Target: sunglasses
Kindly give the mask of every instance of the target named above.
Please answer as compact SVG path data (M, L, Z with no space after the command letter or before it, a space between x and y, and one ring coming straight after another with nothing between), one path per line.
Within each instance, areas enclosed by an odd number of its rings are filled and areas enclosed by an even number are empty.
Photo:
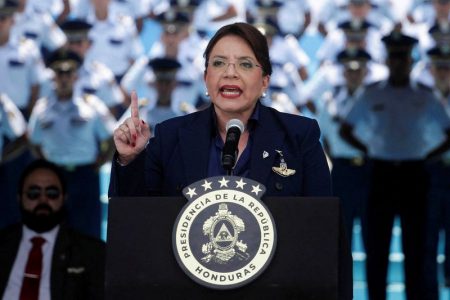
M43 188L36 186L31 186L25 193L28 199L32 200L36 200L41 196L42 192L44 192L46 197L51 200L55 200L59 198L61 194L61 192L59 188L55 186L49 186L45 188Z
M57 69L56 71L55 69L55 74L56 72L57 76L69 76L71 75L76 71L72 69L65 70Z

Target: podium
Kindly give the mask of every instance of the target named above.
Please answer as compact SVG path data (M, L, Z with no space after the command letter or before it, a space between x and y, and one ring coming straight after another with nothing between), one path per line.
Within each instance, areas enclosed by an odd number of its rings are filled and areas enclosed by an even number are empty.
M186 275L176 261L172 247L172 230L178 214L187 200L181 197L151 197L121 198L110 198L107 240L106 277L106 299L230 299L236 297L240 299L315 299L319 300L352 299L352 265L350 248L347 244L340 214L340 206L337 198L293 197L266 197L263 201L271 212L277 229L277 247L271 263L263 273L252 282L236 289L226 290L215 290L204 287L196 283Z

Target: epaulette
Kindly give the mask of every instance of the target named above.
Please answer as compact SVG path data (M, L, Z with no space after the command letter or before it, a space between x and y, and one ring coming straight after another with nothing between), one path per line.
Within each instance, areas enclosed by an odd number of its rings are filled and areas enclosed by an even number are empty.
M122 15L122 14L118 16L117 19L119 23L122 23L122 25L127 25L127 26L132 24L134 23L134 19L130 16L126 15Z
M33 110L42 109L43 107L47 107L49 108L56 104L58 102L56 101L51 102L50 98L46 96L45 96L38 99L37 100L34 106Z
M21 36L19 40L19 44L22 45L31 45L29 44L33 43L31 39L27 38L28 37Z
M425 84L421 82L417 82L415 85L418 90L422 90L424 91L431 92L433 91L432 87Z
M81 98L88 104L93 105L94 105L96 101L96 97L92 94L84 93Z
M140 100L139 98L138 105L139 108L147 106L149 104L149 100L146 98L141 98Z

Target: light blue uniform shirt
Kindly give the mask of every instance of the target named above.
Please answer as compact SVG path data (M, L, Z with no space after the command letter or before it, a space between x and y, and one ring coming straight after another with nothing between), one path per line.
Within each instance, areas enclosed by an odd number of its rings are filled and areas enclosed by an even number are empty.
M439 130L439 124L436 122L430 122L427 127L427 138L429 141L430 148L433 149L444 141L446 137L445 133ZM445 97L441 92L434 88L433 92L436 97L440 103L443 107L449 117L450 117L450 96ZM450 151L445 152L442 156L443 159L450 162Z
M332 158L345 158L349 159L357 157L362 157L363 155L360 151L342 139L339 133L342 120L347 112L351 109L357 99L364 91L364 86L357 89L353 95L349 95L348 90L345 86L336 87L336 92L333 96L329 92L325 97L325 101L320 101L318 109L318 120L322 135L327 140L329 147L329 153ZM363 130L362 126L358 126L356 135L360 139L366 141L370 138Z
M4 137L6 137L11 141L12 141L26 133L26 122L20 111L8 96L0 93L0 162L2 157L4 142Z
M82 165L95 163L99 152L99 142L106 140L111 137L116 125L115 120L104 103L95 96L90 95L83 98L76 98L66 101L59 101L55 98L41 98L37 103L31 114L28 128L28 132L31 143L40 146L46 158L54 163L62 165Z
M125 18L114 20L112 16L107 19L103 21L97 20L93 23L93 26L89 32L89 37L93 43L86 56L87 60L99 61L109 67L115 76L123 75L128 69L133 61L143 54L143 46L141 41L138 36L136 28L127 23L129 19Z
M38 84L42 81L45 68L39 50L33 42L29 40L20 40L12 37L6 45L0 47L0 91L8 95L11 100L13 100L17 107L20 109L26 108L30 99L31 91L31 87Z
M14 24L11 33L19 38L27 38L33 40L36 44L38 48L44 47L51 51L53 51L63 46L67 41L66 35L55 22L50 13L43 11L39 11L28 6L23 13L14 13Z
M369 156L376 159L391 160L415 160L424 159L430 149L427 142L427 123L436 122L443 131L450 129L450 119L431 91L420 87L394 87L385 81L377 85L368 88L352 108L346 117L346 122L356 127L363 123L370 130L372 137L367 144Z

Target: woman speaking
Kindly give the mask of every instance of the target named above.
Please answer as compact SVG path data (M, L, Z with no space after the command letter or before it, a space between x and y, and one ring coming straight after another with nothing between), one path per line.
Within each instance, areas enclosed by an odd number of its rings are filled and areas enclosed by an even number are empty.
M319 140L320 132L316 121L303 117L279 112L260 103L259 99L264 96L268 87L272 70L266 39L254 26L244 23L235 23L223 27L212 37L204 53L205 61L204 79L211 102L210 106L203 110L183 116L170 119L157 125L153 136L147 123L140 119L136 94L132 93L131 114L114 132L114 140L117 151L113 161L110 184L109 196L181 196L183 187L207 177L231 174L255 180L266 186L265 196L331 196L330 172ZM230 161L224 163L223 152L229 152L228 143L233 137L230 133L230 124L240 128L237 139L234 140L237 155Z

